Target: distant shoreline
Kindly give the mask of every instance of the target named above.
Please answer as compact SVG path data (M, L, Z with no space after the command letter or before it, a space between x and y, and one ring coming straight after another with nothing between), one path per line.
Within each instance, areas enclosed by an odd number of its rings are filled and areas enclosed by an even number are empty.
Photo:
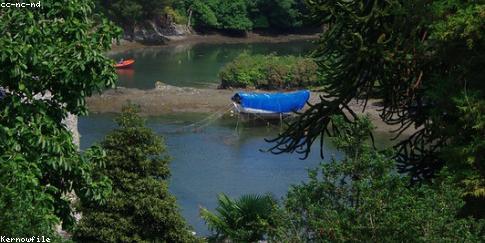
M267 35L250 32L244 37L234 37L218 34L209 34L207 35L195 34L179 36L171 36L166 44L158 45L147 45L139 42L123 40L120 40L119 44L113 44L111 49L107 54L114 54L134 49L149 47L170 47L180 45L190 45L202 43L213 44L227 44L250 43L281 43L302 40L316 40L319 38L319 34L291 34L271 35Z

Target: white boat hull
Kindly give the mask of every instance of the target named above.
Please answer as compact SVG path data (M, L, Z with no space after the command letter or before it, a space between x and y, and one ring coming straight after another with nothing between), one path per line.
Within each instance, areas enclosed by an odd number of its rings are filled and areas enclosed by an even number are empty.
M233 103L235 112L245 115L258 117L266 119L278 119L290 116L294 113L278 113L276 112L259 109L249 108L245 108L240 105L241 104Z

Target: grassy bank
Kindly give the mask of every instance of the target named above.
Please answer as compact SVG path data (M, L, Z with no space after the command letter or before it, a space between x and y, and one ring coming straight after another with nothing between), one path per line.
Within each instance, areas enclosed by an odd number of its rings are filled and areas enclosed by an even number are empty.
M292 56L260 55L250 55L244 52L234 60L223 67L219 74L222 88L246 88L269 89L287 89L317 86L319 81L317 73L318 68L316 64L311 58Z

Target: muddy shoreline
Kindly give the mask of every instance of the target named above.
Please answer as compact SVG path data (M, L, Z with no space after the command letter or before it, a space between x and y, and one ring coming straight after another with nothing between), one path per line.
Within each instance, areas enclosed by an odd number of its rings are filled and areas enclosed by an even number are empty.
M140 105L142 115L147 116L158 116L176 113L204 113L209 114L219 112L229 111L233 105L230 99L234 93L241 90L236 90L209 88L178 87L159 83L158 82L155 89L145 90L130 88L119 87L115 89L108 90L101 94L87 98L87 104L88 108L91 113L119 113L123 105L129 102ZM362 102L352 101L349 106L358 114L364 114L368 115L376 127L376 131L381 131L388 132L396 129L398 126L390 126L384 123L379 116L379 108L377 100L370 100L367 105L366 110L362 113ZM319 102L319 96L324 93L316 92L312 92L309 103L313 104ZM414 131L412 129L408 129L406 133Z
M227 44L250 43L278 43L302 40L316 40L319 38L319 34L294 34L272 35L266 35L255 33L248 33L246 37L234 37L217 34L213 34L205 35L195 34L180 36L176 36L170 37L170 40L166 44L160 45L147 45L137 42L133 42L125 40L121 40L118 44L113 44L111 49L107 54L114 54L134 49L154 47L172 47L180 45L191 45L203 43L206 44Z

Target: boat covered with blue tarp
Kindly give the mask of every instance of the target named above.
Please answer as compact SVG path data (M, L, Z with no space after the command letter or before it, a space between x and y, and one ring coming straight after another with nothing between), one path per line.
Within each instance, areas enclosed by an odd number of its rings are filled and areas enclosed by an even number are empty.
M310 91L306 90L300 90L300 91L277 93L267 93L245 92L238 92L231 98L234 102L237 111L241 113L256 114L289 114L295 111L299 111L303 108L310 97Z

